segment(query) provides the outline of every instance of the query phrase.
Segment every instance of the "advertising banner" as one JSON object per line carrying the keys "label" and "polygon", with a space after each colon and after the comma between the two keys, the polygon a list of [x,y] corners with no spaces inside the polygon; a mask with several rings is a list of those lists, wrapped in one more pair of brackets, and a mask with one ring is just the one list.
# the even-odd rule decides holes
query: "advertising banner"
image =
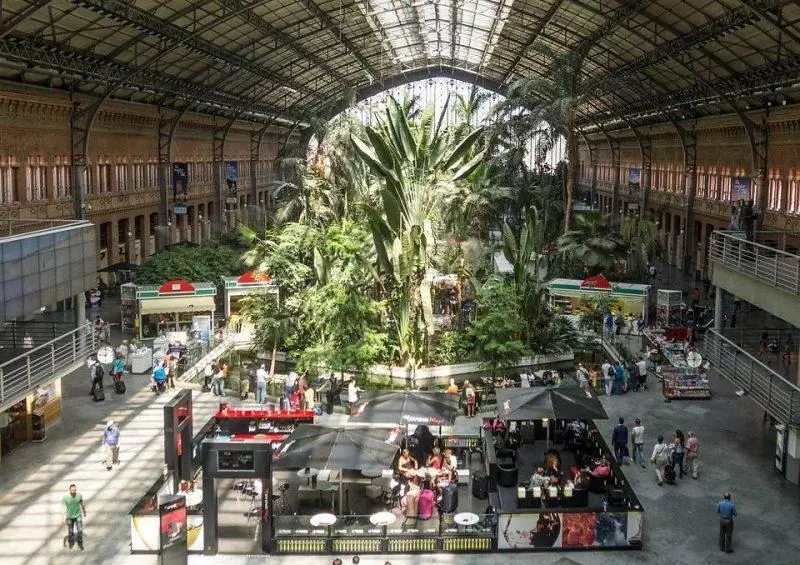
{"label": "advertising banner", "polygon": [[635,198],[638,198],[638,196],[641,184],[641,169],[637,168],[628,168],[628,190],[630,195]]}
{"label": "advertising banner", "polygon": [[572,512],[568,513],[550,512],[536,513],[500,514],[498,526],[498,550],[522,550],[564,548],[572,549],[581,548],[616,547],[642,547],[642,512]]}
{"label": "advertising banner", "polygon": [[160,528],[161,546],[162,550],[175,546],[180,545],[186,546],[187,536],[187,513],[185,503],[185,497],[181,496],[173,497],[169,496],[163,501],[159,503]]}
{"label": "advertising banner", "polygon": [[173,193],[173,200],[177,200],[177,195],[181,194],[185,200],[188,192],[188,163],[175,162],[173,165],[173,175],[172,179]]}
{"label": "advertising banner", "polygon": [[731,201],[735,202],[739,200],[743,200],[748,201],[751,197],[751,177],[741,177],[733,176],[731,179]]}
{"label": "advertising banner", "polygon": [[229,196],[235,196],[235,192],[237,188],[238,176],[238,162],[234,161],[230,161],[225,163],[225,180],[227,185],[228,191]]}

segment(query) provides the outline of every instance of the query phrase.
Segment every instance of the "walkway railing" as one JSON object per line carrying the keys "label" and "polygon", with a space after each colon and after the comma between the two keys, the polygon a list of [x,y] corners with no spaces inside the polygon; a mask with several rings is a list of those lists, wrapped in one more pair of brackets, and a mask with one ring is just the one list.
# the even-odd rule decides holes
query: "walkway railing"
{"label": "walkway railing", "polygon": [[89,223],[84,220],[69,220],[47,219],[25,218],[11,218],[0,221],[0,238],[9,237],[38,231],[42,231],[74,226]]}
{"label": "walkway railing", "polygon": [[781,423],[786,424],[800,425],[800,388],[775,372],[768,366],[737,346],[731,341],[712,330],[708,330],[705,335],[704,344],[704,357],[713,364],[719,373],[735,384],[772,416]]}
{"label": "walkway railing", "polygon": [[0,405],[17,400],[34,390],[39,385],[52,379],[58,375],[63,375],[74,370],[77,365],[85,365],[87,358],[96,352],[96,348],[91,323],[66,333],[53,340],[38,346],[23,354],[0,365]]}
{"label": "walkway railing", "polygon": [[774,246],[766,245],[757,241],[777,241],[773,237],[779,241],[785,234],[777,232],[760,232],[756,234],[756,242],[747,240],[743,231],[714,231],[711,238],[709,256],[711,263],[715,262],[727,268],[748,276],[793,295],[800,295],[800,256],[781,250]]}

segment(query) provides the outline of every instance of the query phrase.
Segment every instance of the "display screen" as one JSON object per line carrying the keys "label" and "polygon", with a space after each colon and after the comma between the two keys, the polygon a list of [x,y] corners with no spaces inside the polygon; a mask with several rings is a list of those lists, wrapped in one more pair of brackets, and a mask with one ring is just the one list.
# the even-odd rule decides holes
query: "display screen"
{"label": "display screen", "polygon": [[255,471],[254,452],[220,450],[218,453],[218,469],[230,471]]}

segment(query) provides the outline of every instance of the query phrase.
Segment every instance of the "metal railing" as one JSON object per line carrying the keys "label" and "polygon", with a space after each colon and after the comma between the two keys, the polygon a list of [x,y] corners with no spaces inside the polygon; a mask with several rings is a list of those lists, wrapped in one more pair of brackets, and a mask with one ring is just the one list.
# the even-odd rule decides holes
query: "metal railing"
{"label": "metal railing", "polygon": [[714,231],[711,238],[709,254],[710,261],[758,280],[793,295],[800,295],[800,256],[758,242],[758,240],[767,241],[769,237],[785,235],[778,232],[760,232],[755,235],[755,241],[747,241],[744,232],[734,231]]}
{"label": "metal railing", "polygon": [[84,220],[68,220],[25,218],[11,218],[0,221],[0,238],[15,236],[33,232],[70,227],[89,223]]}
{"label": "metal railing", "polygon": [[0,405],[22,398],[39,385],[52,379],[57,375],[63,375],[74,370],[79,366],[85,364],[88,357],[97,351],[91,324],[87,323],[83,326],[66,333],[53,340],[38,346],[19,356],[0,365]]}
{"label": "metal railing", "polygon": [[17,320],[10,320],[0,326],[0,348],[13,350],[33,347],[37,344],[41,344],[57,338],[74,328],[74,322],[35,320],[25,321]]}
{"label": "metal railing", "polygon": [[766,365],[713,330],[707,330],[703,345],[705,358],[712,363],[720,374],[735,384],[779,422],[785,424],[800,425],[800,389]]}

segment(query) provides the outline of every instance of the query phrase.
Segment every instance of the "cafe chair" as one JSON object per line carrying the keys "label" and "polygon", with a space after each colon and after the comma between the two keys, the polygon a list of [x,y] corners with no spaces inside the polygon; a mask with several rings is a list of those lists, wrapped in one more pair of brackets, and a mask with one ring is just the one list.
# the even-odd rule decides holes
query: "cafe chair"
{"label": "cafe chair", "polygon": [[589,491],[595,494],[605,494],[607,485],[605,478],[596,476],[590,475],[589,480]]}
{"label": "cafe chair", "polygon": [[502,487],[516,487],[518,480],[518,469],[516,457],[516,453],[510,449],[501,449],[497,451],[497,484]]}

